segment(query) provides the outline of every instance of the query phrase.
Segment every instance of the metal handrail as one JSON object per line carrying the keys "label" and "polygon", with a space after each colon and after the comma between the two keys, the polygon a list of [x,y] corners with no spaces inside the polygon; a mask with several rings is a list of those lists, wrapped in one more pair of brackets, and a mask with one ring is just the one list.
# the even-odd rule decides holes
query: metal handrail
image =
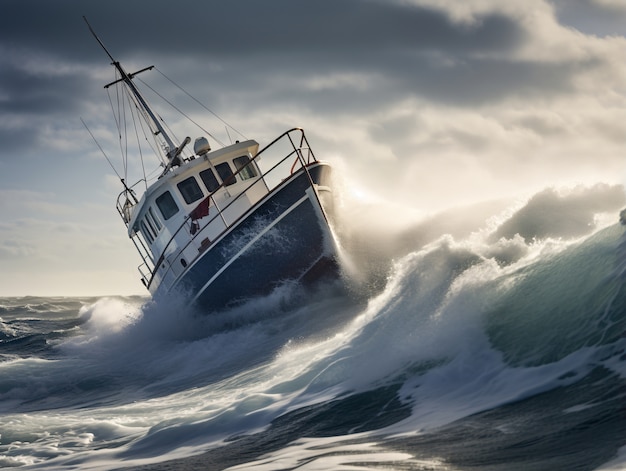
{"label": "metal handrail", "polygon": [[[280,160],[268,170],[261,173],[260,177],[249,185],[226,205],[220,209],[215,202],[214,195],[227,185],[223,181],[208,197],[217,209],[217,213],[192,235],[187,243],[175,252],[181,254],[196,238],[202,231],[206,227],[219,217],[223,220],[226,226],[210,244],[207,249],[217,241],[244,217],[251,212],[279,187],[280,183],[275,185],[270,189],[265,181],[265,177],[274,171],[288,159],[296,155],[296,159],[289,175],[294,175],[294,168],[298,161],[307,175],[309,183],[312,188],[314,184],[307,167],[312,163],[318,162],[310,146],[302,128],[292,128],[279,136],[266,146],[250,159],[250,163],[256,160],[261,155],[284,138],[287,137],[293,150]],[[258,184],[263,181],[270,192],[230,224],[227,224],[222,214],[254,186]],[[143,264],[138,267],[143,281],[147,288],[151,286],[159,267],[167,255],[168,250],[177,236],[188,224],[191,218],[188,214],[184,221],[172,235],[170,239],[163,249],[152,269],[147,265],[145,258]],[[300,142],[297,146],[291,135],[296,131],[300,131]],[[142,265],[150,271],[150,278],[146,282],[146,277],[141,271]],[[234,172],[233,177],[242,172],[248,165]],[[308,150],[306,160],[303,154],[304,149]],[[170,263],[165,274],[173,268]],[[206,249],[198,254],[196,258],[206,250]],[[193,264],[195,258],[188,263]]]}

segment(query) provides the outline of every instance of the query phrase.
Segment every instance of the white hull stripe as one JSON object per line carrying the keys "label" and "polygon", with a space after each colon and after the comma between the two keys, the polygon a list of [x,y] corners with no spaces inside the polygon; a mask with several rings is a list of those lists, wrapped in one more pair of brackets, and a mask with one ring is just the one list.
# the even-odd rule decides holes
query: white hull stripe
{"label": "white hull stripe", "polygon": [[192,302],[195,302],[212,282],[224,272],[228,267],[254,244],[259,239],[266,233],[274,227],[274,226],[306,200],[310,198],[306,195],[302,197],[288,209],[284,212],[262,231],[250,241],[219,270],[211,278],[198,292],[198,294],[193,298]]}

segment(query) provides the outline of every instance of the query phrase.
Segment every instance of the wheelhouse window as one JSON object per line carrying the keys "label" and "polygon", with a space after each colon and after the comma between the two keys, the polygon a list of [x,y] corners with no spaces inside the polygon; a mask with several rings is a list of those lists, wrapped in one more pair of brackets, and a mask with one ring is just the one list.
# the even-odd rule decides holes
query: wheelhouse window
{"label": "wheelhouse window", "polygon": [[179,209],[174,199],[168,190],[156,199],[156,203],[164,219],[167,220],[176,214],[179,210]]}
{"label": "wheelhouse window", "polygon": [[231,185],[236,183],[236,179],[228,162],[224,162],[216,165],[215,167],[217,171],[219,176],[224,183],[224,185]]}
{"label": "wheelhouse window", "polygon": [[235,158],[233,161],[236,168],[240,171],[239,175],[241,176],[242,180],[244,180],[256,177],[258,175],[254,165],[250,163],[250,158],[246,155]]}
{"label": "wheelhouse window", "polygon": [[144,221],[141,221],[140,225],[141,229],[141,232],[145,237],[151,245],[154,241],[154,234],[149,230]]}
{"label": "wheelhouse window", "polygon": [[149,207],[148,212],[148,216],[146,217],[150,220],[152,220],[157,232],[158,232],[162,229],[162,225],[159,219],[154,212],[152,207]]}
{"label": "wheelhouse window", "polygon": [[202,191],[195,178],[192,176],[188,178],[177,184],[177,186],[186,203],[190,204],[202,198],[204,195]]}
{"label": "wheelhouse window", "polygon": [[219,187],[219,183],[212,169],[210,168],[200,172],[200,176],[205,186],[210,193],[214,192]]}
{"label": "wheelhouse window", "polygon": [[148,225],[147,226],[150,230],[151,233],[154,239],[155,238],[156,239],[158,232],[148,216],[146,216],[145,219],[145,225],[142,220],[142,226]]}

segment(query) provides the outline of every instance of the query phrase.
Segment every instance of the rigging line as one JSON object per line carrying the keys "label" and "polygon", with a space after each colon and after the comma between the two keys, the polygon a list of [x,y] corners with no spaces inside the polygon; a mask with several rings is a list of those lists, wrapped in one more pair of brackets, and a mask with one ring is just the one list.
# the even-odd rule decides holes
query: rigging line
{"label": "rigging line", "polygon": [[[198,123],[180,109],[170,101],[141,79],[137,79],[142,82],[142,84],[148,88],[174,109],[194,124],[204,132],[212,138],[219,144],[224,147],[224,144],[216,137],[212,135],[209,131],[205,129]],[[167,124],[163,120],[159,115],[159,118],[171,133],[172,131]]]}
{"label": "rigging line", "polygon": [[[128,137],[128,126],[127,109],[125,104],[128,97],[127,98],[128,90],[124,89],[126,93],[122,95],[123,100],[124,128],[124,138],[125,154],[124,152],[125,158],[125,175],[129,174],[128,173],[129,154],[128,153],[129,146]],[[130,101],[128,108],[130,111]]]}
{"label": "rigging line", "polygon": [[162,72],[156,67],[154,68],[166,79],[193,100],[210,113],[223,123],[227,127],[233,130],[245,139],[249,139],[245,135],[228,123],[217,114],[201,102],[188,92],[182,87]]}
{"label": "rigging line", "polygon": [[85,122],[82,117],[80,119],[82,123],[91,136],[95,143],[102,153],[112,169],[121,181],[124,182],[124,181],[115,168],[111,161],[106,154]]}
{"label": "rigging line", "polygon": [[[120,102],[120,92],[119,87],[115,87],[116,96],[115,99],[115,103],[116,107],[115,111],[115,115],[118,128],[118,142],[121,143],[123,131],[122,130],[122,120]],[[120,144],[120,151],[122,158],[123,162],[123,154],[122,149]],[[117,69],[114,72],[114,77],[117,78]]]}
{"label": "rigging line", "polygon": [[[129,103],[133,103],[138,115],[143,118],[139,120],[145,137],[146,135],[145,130],[143,126],[144,122],[148,127],[153,138],[155,146],[149,144],[156,156],[158,156],[160,161],[165,165],[167,159],[162,155],[168,152],[163,150],[167,143],[162,142],[158,139],[158,135],[165,133],[165,127],[175,140],[177,140],[177,138],[161,117],[156,115],[151,117],[147,114],[143,105],[139,103],[135,95],[130,90],[128,87],[123,87],[128,97]],[[157,117],[162,123],[163,128],[163,133],[161,131],[157,123],[152,123]]]}
{"label": "rigging line", "polygon": [[125,94],[124,90],[121,90],[120,97],[121,102],[120,109],[120,119],[122,126],[122,131],[119,143],[123,161],[125,178],[127,178],[127,147],[125,148],[125,141],[127,141],[128,127],[126,116],[126,101]]}
{"label": "rigging line", "polygon": [[[121,130],[120,125],[117,114],[114,107],[109,90],[107,90],[107,94],[111,108],[111,110],[116,126],[118,133],[118,139],[121,140]],[[123,160],[123,155],[122,158]]]}
{"label": "rigging line", "polygon": [[[158,174],[161,171],[159,167],[163,167],[164,163],[159,150],[160,144],[157,139],[156,135],[155,135],[150,128],[150,133],[153,139],[152,140],[148,139],[148,135],[144,126],[150,127],[149,124],[144,121],[144,119],[139,119],[139,124],[143,134],[145,140],[152,151],[159,161],[160,165],[151,172],[150,177],[152,179],[154,175]],[[138,116],[144,116],[140,107],[137,103],[133,101]]]}
{"label": "rigging line", "polygon": [[164,122],[160,116],[159,117],[163,123],[164,128],[166,128],[169,133],[169,134],[173,136],[175,141],[180,142],[178,143],[182,142],[176,135],[174,132],[165,121]]}
{"label": "rigging line", "polygon": [[[144,138],[152,150],[154,154],[160,162],[160,166],[164,166],[164,162],[160,148],[160,144],[157,139],[156,135],[152,131],[150,125],[142,119],[139,119],[139,122]],[[135,108],[139,116],[143,116],[141,108],[135,103]],[[144,126],[148,126],[150,132],[148,133],[152,136],[152,140],[148,140],[148,135]],[[157,169],[155,172],[159,170]]]}
{"label": "rigging line", "polygon": [[[225,127],[225,130],[229,139],[229,140],[231,143],[231,144],[233,143],[232,138],[229,131],[227,124]],[[245,136],[244,137],[245,139]]]}
{"label": "rigging line", "polygon": [[120,144],[120,150],[122,162],[126,175],[127,167],[125,161],[123,149],[121,144],[122,140],[122,126],[119,99],[119,90],[116,86],[116,94],[117,112],[116,110],[111,97],[110,91],[111,90],[107,89],[107,94],[111,108],[112,115],[113,115],[116,126],[118,133],[118,141]]}
{"label": "rigging line", "polygon": [[125,179],[128,174],[128,130],[127,107],[127,91],[125,87],[121,86],[117,87],[120,91],[120,109],[121,121],[123,124],[123,131],[122,136],[124,141],[122,142],[120,139],[120,147],[122,151],[124,165]]}
{"label": "rigging line", "polygon": [[[123,104],[123,94],[120,94],[120,88],[115,86],[116,95],[116,99],[117,111],[115,114],[118,125],[118,142],[120,149],[120,153],[122,161],[123,166],[125,170],[125,177],[127,176],[127,172],[126,157],[123,146],[123,137],[126,133],[125,115],[121,112],[126,110]],[[117,77],[118,73],[116,69],[114,77],[118,78]]]}
{"label": "rigging line", "polygon": [[[128,89],[124,88],[125,92],[125,96],[128,101],[128,110],[132,119],[134,129],[137,141],[137,145],[140,156],[141,163],[143,175],[145,181],[145,168],[144,163],[143,154],[140,141],[136,123],[135,112],[139,113],[136,102],[133,100],[132,95]],[[143,120],[139,119],[139,123]],[[134,110],[132,105],[136,108]]]}
{"label": "rigging line", "polygon": [[107,89],[107,94],[109,102],[111,107],[112,115],[113,115],[117,130],[118,130],[118,136],[121,136],[120,124],[119,123],[117,114],[115,110],[109,89]]}
{"label": "rigging line", "polygon": [[136,136],[138,148],[143,176],[147,192],[148,187],[146,174],[144,160],[138,131],[137,126],[137,122],[135,118],[135,114],[131,107],[130,111]]}
{"label": "rigging line", "polygon": [[185,113],[159,93],[155,90],[149,85],[141,79],[137,79],[145,86],[167,103],[173,108],[190,121],[194,124],[213,139],[220,145],[225,148],[225,144],[207,130],[205,129],[198,123]]}

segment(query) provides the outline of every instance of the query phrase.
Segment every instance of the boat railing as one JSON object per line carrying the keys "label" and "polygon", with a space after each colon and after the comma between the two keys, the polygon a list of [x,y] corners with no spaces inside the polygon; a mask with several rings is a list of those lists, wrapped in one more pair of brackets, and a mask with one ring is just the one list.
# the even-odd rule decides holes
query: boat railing
{"label": "boat railing", "polygon": [[[235,225],[248,215],[285,181],[305,171],[310,186],[313,187],[313,181],[307,167],[317,161],[302,128],[293,128],[282,134],[252,157],[251,162],[263,158],[274,164],[228,202],[225,206],[219,207],[215,197],[225,186],[224,182],[207,197],[211,207],[216,208],[217,213],[199,224],[199,220],[193,220],[191,213],[172,235],[155,263],[150,257],[144,258],[144,262],[139,268],[143,283],[149,288],[153,282],[160,267],[165,263],[164,271],[160,273],[161,282],[171,278],[173,284],[180,274],[173,273],[173,263],[166,263],[167,260],[178,260],[182,253],[189,254],[188,248],[193,245],[197,248],[194,259],[184,261],[188,265],[192,263]],[[235,205],[250,194],[259,185],[264,186],[264,196],[238,215]],[[217,221],[221,221],[223,228],[213,239],[207,242],[203,230]],[[246,165],[234,173],[235,177],[245,170]],[[279,157],[275,157],[270,151],[278,150]],[[287,148],[282,150],[278,149],[282,144]],[[185,242],[180,245],[181,237]],[[141,254],[146,253],[138,248]],[[198,244],[198,236],[202,238]]]}
{"label": "boat railing", "polygon": [[[146,180],[140,180],[131,187],[126,186],[125,180],[121,180],[124,186],[124,190],[118,195],[116,205],[119,214],[128,229],[134,210],[139,202],[133,189],[133,187]],[[146,285],[146,279],[151,275],[152,271],[150,265],[154,266],[150,249],[146,245],[143,239],[135,235],[130,237],[133,243],[143,261],[139,268],[142,282]]]}
{"label": "boat railing", "polygon": [[134,208],[139,202],[133,189],[137,185],[146,181],[142,178],[129,188],[123,178],[121,181],[124,188],[117,198],[116,205],[117,210],[127,227],[131,219]]}

